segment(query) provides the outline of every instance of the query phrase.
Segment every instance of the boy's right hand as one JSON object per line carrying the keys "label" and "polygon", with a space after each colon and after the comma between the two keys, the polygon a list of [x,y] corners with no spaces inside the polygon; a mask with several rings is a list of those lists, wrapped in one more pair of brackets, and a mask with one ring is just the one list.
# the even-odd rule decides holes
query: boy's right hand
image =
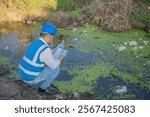
{"label": "boy's right hand", "polygon": [[64,59],[65,57],[66,56],[68,51],[67,50],[63,50],[60,54],[60,57],[61,55]]}
{"label": "boy's right hand", "polygon": [[63,41],[59,44],[58,44],[56,48],[60,48],[64,49],[65,47],[64,41]]}

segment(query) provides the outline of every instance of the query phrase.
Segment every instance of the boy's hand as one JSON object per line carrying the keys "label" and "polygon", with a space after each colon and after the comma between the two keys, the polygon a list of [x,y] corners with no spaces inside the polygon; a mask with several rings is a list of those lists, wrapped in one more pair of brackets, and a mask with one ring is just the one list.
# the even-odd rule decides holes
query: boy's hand
{"label": "boy's hand", "polygon": [[58,44],[56,48],[60,48],[64,49],[65,47],[64,40],[59,44]]}
{"label": "boy's hand", "polygon": [[66,56],[68,51],[67,50],[63,50],[60,54],[60,57],[61,55],[64,59],[65,57]]}

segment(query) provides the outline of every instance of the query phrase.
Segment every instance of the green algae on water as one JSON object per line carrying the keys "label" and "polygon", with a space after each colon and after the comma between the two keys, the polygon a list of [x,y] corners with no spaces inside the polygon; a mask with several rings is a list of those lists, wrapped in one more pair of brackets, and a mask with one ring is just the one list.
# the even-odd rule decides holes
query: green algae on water
{"label": "green algae on water", "polygon": [[108,76],[112,74],[117,76],[127,82],[134,83],[136,84],[140,82],[140,78],[143,76],[140,74],[133,74],[125,73],[116,69],[114,65],[104,62],[96,62],[98,63],[94,63],[94,64],[82,67],[75,68],[69,69],[67,71],[69,74],[73,76],[73,79],[69,81],[55,81],[54,83],[58,88],[60,90],[65,93],[66,92],[85,92],[92,93],[94,86],[96,83],[97,79],[101,76],[107,77]]}
{"label": "green algae on water", "polygon": [[[77,41],[72,41],[70,44],[76,49],[84,53],[100,53],[103,59],[95,58],[97,62],[90,65],[82,66],[74,68],[69,69],[65,68],[65,69],[69,74],[73,76],[73,79],[70,81],[55,81],[55,85],[63,92],[70,92],[74,91],[81,92],[88,92],[92,93],[93,88],[97,80],[100,76],[108,76],[112,75],[116,78],[117,78],[121,79],[127,83],[132,83],[137,85],[141,85],[141,87],[147,87],[147,86],[146,82],[145,85],[142,80],[144,79],[144,75],[143,71],[145,70],[145,66],[142,65],[150,58],[149,56],[149,52],[150,48],[149,43],[146,45],[144,49],[138,49],[137,51],[133,50],[132,46],[127,45],[123,44],[128,41],[136,41],[138,44],[138,46],[143,46],[143,40],[150,40],[144,36],[148,34],[143,31],[134,29],[121,33],[111,33],[103,31],[99,28],[95,26],[91,25],[88,25],[84,27],[76,27],[70,30],[60,29],[59,30],[62,34],[67,35],[71,37],[75,37]],[[116,46],[120,46],[118,45],[123,45],[127,47],[127,49],[121,52],[117,50]],[[119,68],[117,67],[119,66],[123,66],[124,67]]]}
{"label": "green algae on water", "polygon": [[0,64],[7,65],[5,64],[9,64],[10,59],[6,57],[0,56]]}
{"label": "green algae on water", "polygon": [[58,88],[60,90],[63,92],[85,92],[92,93],[93,87],[97,80],[100,76],[108,76],[110,71],[113,69],[113,66],[108,64],[104,62],[97,62],[99,63],[94,63],[94,64],[82,67],[72,68],[67,70],[68,73],[73,76],[73,79],[69,81],[55,81],[54,83]]}

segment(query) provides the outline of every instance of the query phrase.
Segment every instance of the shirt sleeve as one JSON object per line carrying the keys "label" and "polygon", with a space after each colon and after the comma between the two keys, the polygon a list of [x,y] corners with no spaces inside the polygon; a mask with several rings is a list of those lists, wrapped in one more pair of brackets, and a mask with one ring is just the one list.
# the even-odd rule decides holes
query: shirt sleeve
{"label": "shirt sleeve", "polygon": [[49,48],[45,49],[40,55],[40,61],[45,63],[46,65],[52,69],[54,69],[58,67],[60,65],[60,61],[58,59],[54,59],[54,57],[51,49]]}

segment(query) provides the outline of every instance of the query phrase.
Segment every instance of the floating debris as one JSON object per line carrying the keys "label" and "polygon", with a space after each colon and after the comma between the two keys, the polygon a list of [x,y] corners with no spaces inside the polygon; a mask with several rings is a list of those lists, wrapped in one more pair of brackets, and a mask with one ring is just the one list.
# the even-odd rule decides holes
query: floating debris
{"label": "floating debris", "polygon": [[136,56],[137,60],[139,57],[140,56]]}
{"label": "floating debris", "polygon": [[129,42],[124,42],[124,45],[127,45],[128,43]]}
{"label": "floating debris", "polygon": [[143,46],[139,46],[139,49],[143,49],[144,47]]}
{"label": "floating debris", "polygon": [[146,66],[146,64],[143,64],[143,66]]}
{"label": "floating debris", "polygon": [[9,47],[8,46],[4,46],[3,49],[4,50],[6,50],[7,51]]}
{"label": "floating debris", "polygon": [[131,48],[134,50],[138,50],[138,49],[137,45],[136,47]]}
{"label": "floating debris", "polygon": [[74,38],[73,41],[78,41],[78,38]]}
{"label": "floating debris", "polygon": [[118,50],[121,51],[123,51],[127,48],[125,46],[121,45]]}
{"label": "floating debris", "polygon": [[73,32],[76,31],[76,28],[73,28]]}
{"label": "floating debris", "polygon": [[126,86],[122,86],[122,87],[114,91],[119,94],[120,93],[128,92],[127,91],[127,87]]}
{"label": "floating debris", "polygon": [[103,54],[103,52],[98,52],[101,54]]}
{"label": "floating debris", "polygon": [[143,42],[146,46],[149,42],[150,41],[143,41]]}
{"label": "floating debris", "polygon": [[130,44],[128,45],[132,46],[136,46],[138,43],[136,41],[132,41],[128,43]]}

